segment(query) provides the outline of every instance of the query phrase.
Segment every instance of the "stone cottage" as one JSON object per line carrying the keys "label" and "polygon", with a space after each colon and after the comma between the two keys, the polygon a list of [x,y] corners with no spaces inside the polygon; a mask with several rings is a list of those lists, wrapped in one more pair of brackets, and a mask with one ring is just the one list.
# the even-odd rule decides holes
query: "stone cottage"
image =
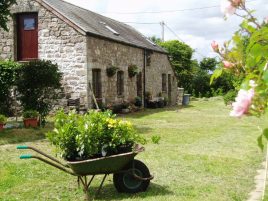
{"label": "stone cottage", "polygon": [[[12,7],[13,18],[8,21],[9,32],[0,29],[0,60],[11,59],[22,62],[34,59],[41,59],[50,60],[58,64],[63,74],[63,83],[65,95],[65,103],[68,98],[80,98],[80,102],[90,109],[93,105],[92,96],[92,90],[98,101],[107,104],[112,104],[124,101],[131,101],[138,96],[144,100],[145,94],[149,92],[154,97],[158,97],[160,93],[169,98],[170,104],[175,104],[177,96],[177,81],[165,50],[158,46],[131,27],[125,24],[71,4],[61,0],[17,0],[17,4]],[[133,77],[129,77],[128,70],[130,65],[138,67],[138,74]],[[113,66],[118,68],[115,75],[108,77],[106,70]]]}

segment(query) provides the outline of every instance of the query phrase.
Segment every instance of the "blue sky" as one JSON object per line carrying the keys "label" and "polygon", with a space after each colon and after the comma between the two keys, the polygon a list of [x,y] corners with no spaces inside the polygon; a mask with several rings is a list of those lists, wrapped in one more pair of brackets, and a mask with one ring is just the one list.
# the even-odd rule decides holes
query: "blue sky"
{"label": "blue sky", "polygon": [[[179,39],[184,41],[198,52],[194,57],[200,60],[204,56],[215,56],[210,47],[211,41],[215,40],[221,43],[230,39],[232,35],[238,28],[239,23],[241,19],[235,16],[231,16],[226,22],[224,19],[220,9],[221,0],[141,0],[64,0],[66,1],[79,6],[106,16],[122,22],[153,23],[155,24],[142,24],[128,23],[133,27],[146,36],[154,36],[161,37],[161,29],[160,22],[163,20],[172,31],[165,27],[165,40]],[[249,0],[247,6],[252,9],[256,10],[255,16],[256,14],[261,22],[264,17],[268,16],[268,0]],[[160,11],[168,11],[170,12],[150,13],[136,13],[139,12],[157,12]],[[174,10],[186,10],[176,12]],[[205,7],[212,7],[210,8],[203,8]]]}

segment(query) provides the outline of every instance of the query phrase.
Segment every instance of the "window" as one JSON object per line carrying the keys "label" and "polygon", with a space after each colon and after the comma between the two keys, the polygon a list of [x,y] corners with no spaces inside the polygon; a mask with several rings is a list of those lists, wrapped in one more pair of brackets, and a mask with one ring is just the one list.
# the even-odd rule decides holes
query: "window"
{"label": "window", "polygon": [[166,74],[162,74],[162,91],[165,92],[167,91],[167,78]]}
{"label": "window", "polygon": [[117,74],[117,94],[118,96],[122,96],[124,93],[124,72],[122,71],[118,71]]}
{"label": "window", "polygon": [[25,18],[24,21],[24,30],[34,30],[35,28],[35,18]]}

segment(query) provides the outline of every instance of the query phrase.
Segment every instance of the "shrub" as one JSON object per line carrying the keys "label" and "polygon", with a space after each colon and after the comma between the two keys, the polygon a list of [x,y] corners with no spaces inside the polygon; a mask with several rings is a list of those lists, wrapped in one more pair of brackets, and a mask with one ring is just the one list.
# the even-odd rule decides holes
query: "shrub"
{"label": "shrub", "polygon": [[224,102],[226,105],[229,104],[234,101],[237,94],[238,93],[234,90],[229,90],[231,91],[228,91],[226,95],[223,96]]}
{"label": "shrub", "polygon": [[2,124],[6,122],[7,121],[7,117],[4,115],[0,114],[0,123],[2,123]]}
{"label": "shrub", "polygon": [[59,97],[59,89],[61,89],[61,83],[60,85],[61,78],[61,74],[59,71],[57,64],[54,64],[50,61],[38,60],[36,61],[32,61],[28,63],[23,64],[19,70],[17,82],[18,91],[20,95],[19,98],[22,104],[23,110],[37,110],[40,115],[42,125],[46,124],[45,123],[45,118],[48,114]]}
{"label": "shrub", "polygon": [[29,118],[37,118],[39,115],[38,111],[34,110],[27,110],[23,112],[23,117],[24,119]]}
{"label": "shrub", "polygon": [[0,61],[0,106],[0,113],[7,115],[12,115],[13,111],[11,109],[13,98],[12,100],[11,94],[11,90],[15,83],[16,73],[18,69],[20,66],[19,64],[11,61]]}
{"label": "shrub", "polygon": [[137,134],[130,122],[115,119],[115,115],[112,115],[111,111],[100,112],[92,111],[84,115],[79,115],[72,112],[66,115],[62,110],[55,115],[55,127],[54,131],[47,134],[49,140],[58,150],[66,160],[81,160],[115,154],[119,153],[123,150],[131,151],[135,143],[145,143],[145,140],[141,136]]}

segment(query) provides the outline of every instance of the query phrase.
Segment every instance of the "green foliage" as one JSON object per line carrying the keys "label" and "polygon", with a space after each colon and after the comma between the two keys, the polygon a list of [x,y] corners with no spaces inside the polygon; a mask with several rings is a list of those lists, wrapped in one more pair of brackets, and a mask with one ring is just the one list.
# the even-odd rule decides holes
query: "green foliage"
{"label": "green foliage", "polygon": [[11,61],[0,61],[0,113],[7,115],[11,115],[12,114],[11,107],[12,102],[11,91],[12,87],[15,85],[16,73],[18,69],[20,66],[19,64]]}
{"label": "green foliage", "polygon": [[139,73],[139,69],[138,69],[137,65],[132,64],[128,66],[128,73],[129,77],[133,77]]}
{"label": "green foliage", "polygon": [[17,0],[1,0],[0,3],[0,27],[4,29],[6,31],[8,31],[7,22],[10,16],[11,17],[12,15],[10,11],[10,7],[17,2],[15,1]]}
{"label": "green foliage", "polygon": [[223,95],[224,103],[227,105],[234,101],[237,94],[237,91],[233,90],[228,91],[224,96]]}
{"label": "green foliage", "polygon": [[138,107],[141,107],[142,105],[142,98],[138,96],[134,98],[136,99],[135,100],[134,105]]}
{"label": "green foliage", "polygon": [[184,88],[185,90],[190,91],[191,87],[192,78],[193,78],[194,61],[192,61],[192,56],[194,51],[191,47],[184,43],[177,40],[172,40],[168,41],[159,43],[159,45],[167,50],[169,54],[172,66],[174,67],[175,73],[178,79],[178,85]]}
{"label": "green foliage", "polygon": [[5,123],[7,121],[7,117],[5,115],[1,114],[0,115],[0,123]]}
{"label": "green foliage", "polygon": [[54,131],[47,134],[49,141],[55,146],[65,159],[70,160],[85,159],[120,153],[125,146],[126,151],[131,151],[134,144],[139,143],[145,144],[145,140],[141,136],[137,134],[130,122],[115,119],[115,116],[109,111],[101,112],[91,111],[84,115],[79,115],[72,112],[66,115],[63,111],[59,111],[56,115],[55,120],[55,127]]}
{"label": "green foliage", "polygon": [[45,118],[49,112],[52,108],[55,102],[59,97],[59,91],[61,88],[61,74],[59,71],[57,64],[54,64],[50,61],[39,60],[37,61],[32,61],[28,63],[23,64],[19,71],[19,75],[17,81],[17,85],[18,91],[20,95],[19,100],[20,100],[24,110],[37,110],[41,117],[41,122],[43,126],[45,123]]}
{"label": "green foliage", "polygon": [[151,137],[152,142],[155,144],[159,144],[159,142],[161,138],[160,136],[156,135],[155,135]]}
{"label": "green foliage", "polygon": [[218,63],[216,59],[214,58],[204,58],[200,63],[200,69],[202,70],[209,71],[213,71],[215,70]]}
{"label": "green foliage", "polygon": [[113,65],[112,65],[106,69],[107,76],[110,77],[114,76],[116,73],[118,69],[119,68]]}
{"label": "green foliage", "polygon": [[24,119],[29,118],[37,118],[39,115],[38,111],[34,110],[27,110],[23,112],[23,117]]}

